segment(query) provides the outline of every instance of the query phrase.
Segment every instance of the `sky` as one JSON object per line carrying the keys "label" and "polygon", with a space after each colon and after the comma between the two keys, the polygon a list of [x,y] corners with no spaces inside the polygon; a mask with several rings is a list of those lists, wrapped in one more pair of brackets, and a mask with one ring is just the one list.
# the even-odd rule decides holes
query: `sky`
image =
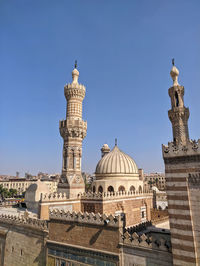
{"label": "sky", "polygon": [[92,174],[101,156],[100,149],[105,142],[112,148],[117,137],[119,148],[132,157],[135,161],[139,168],[143,168],[145,172],[160,172],[164,171],[161,146],[172,140],[172,128],[167,113],[170,108],[170,100],[168,94],[168,88],[173,84],[170,75],[171,59],[175,57],[175,64],[180,71],[179,83],[185,87],[185,106],[190,108],[189,129],[190,139],[198,139],[200,135],[199,115],[200,111],[200,4],[200,0],[170,0],[166,1],[158,0],[100,0],[76,0],[72,1],[64,0],[0,0],[0,140],[0,174],[15,175],[16,171],[20,172],[21,177],[26,172],[36,175],[39,171],[51,173],[60,173],[62,164],[62,149],[63,141],[59,133],[59,120],[65,119],[66,113],[66,100],[64,96],[64,85],[70,82],[75,60],[78,60],[79,82],[86,86],[86,96],[83,103],[83,119],[87,120],[88,126],[87,135],[83,142],[83,151],[82,170]]}

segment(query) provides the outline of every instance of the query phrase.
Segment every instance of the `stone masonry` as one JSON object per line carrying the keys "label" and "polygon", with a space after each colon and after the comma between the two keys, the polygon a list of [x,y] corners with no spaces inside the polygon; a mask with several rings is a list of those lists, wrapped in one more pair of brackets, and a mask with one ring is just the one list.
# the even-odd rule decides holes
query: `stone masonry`
{"label": "stone masonry", "polygon": [[189,115],[189,109],[185,107],[183,98],[184,92],[184,87],[178,84],[178,79],[179,71],[174,65],[170,73],[173,80],[173,85],[169,90],[169,95],[171,99],[171,104],[172,108],[169,112],[169,117],[172,123],[173,133],[173,142],[168,143],[168,147],[163,145],[162,149],[165,166],[166,183],[166,187],[168,202],[169,215],[171,235],[173,259],[173,265],[189,266],[196,265],[200,265],[199,246],[199,213],[200,199],[199,195],[200,191],[199,183],[200,163],[200,139],[196,142],[189,139],[188,127],[187,123]]}
{"label": "stone masonry", "polygon": [[87,122],[82,120],[82,102],[85,96],[85,86],[78,83],[79,72],[76,68],[76,63],[75,68],[72,72],[72,83],[65,85],[64,90],[65,96],[67,101],[67,105],[66,120],[60,121],[59,127],[60,129],[60,133],[63,139],[63,158],[62,173],[60,182],[58,186],[58,192],[66,192],[69,198],[76,197],[78,193],[85,191],[84,181],[81,174],[82,145],[82,142],[86,135],[87,129]]}

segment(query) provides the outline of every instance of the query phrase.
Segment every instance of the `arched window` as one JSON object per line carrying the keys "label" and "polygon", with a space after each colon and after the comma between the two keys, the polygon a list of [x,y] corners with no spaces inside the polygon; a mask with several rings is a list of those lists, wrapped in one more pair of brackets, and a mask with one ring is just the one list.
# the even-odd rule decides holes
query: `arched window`
{"label": "arched window", "polygon": [[139,186],[139,191],[140,195],[142,192],[142,188],[143,187]]}
{"label": "arched window", "polygon": [[98,187],[98,192],[101,193],[103,193],[103,187],[101,186]]}
{"label": "arched window", "polygon": [[94,185],[93,187],[93,193],[97,192],[96,191],[96,187]]}
{"label": "arched window", "polygon": [[180,106],[179,105],[179,100],[177,90],[175,93],[176,107]]}
{"label": "arched window", "polygon": [[124,186],[120,186],[118,189],[119,192],[121,192],[125,191],[125,187]]}
{"label": "arched window", "polygon": [[131,193],[132,192],[135,192],[135,187],[132,185],[130,188]]}
{"label": "arched window", "polygon": [[114,190],[113,186],[109,186],[108,188],[108,192],[114,192]]}

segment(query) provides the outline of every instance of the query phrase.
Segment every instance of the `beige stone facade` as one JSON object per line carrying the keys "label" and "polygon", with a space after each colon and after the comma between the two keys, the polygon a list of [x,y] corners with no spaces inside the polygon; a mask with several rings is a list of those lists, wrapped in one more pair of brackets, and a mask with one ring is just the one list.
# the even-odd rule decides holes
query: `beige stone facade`
{"label": "beige stone facade", "polygon": [[148,187],[150,189],[153,187],[151,186],[155,186],[160,190],[165,190],[166,184],[165,178],[165,174],[163,173],[148,173],[150,174],[144,173],[144,186]]}

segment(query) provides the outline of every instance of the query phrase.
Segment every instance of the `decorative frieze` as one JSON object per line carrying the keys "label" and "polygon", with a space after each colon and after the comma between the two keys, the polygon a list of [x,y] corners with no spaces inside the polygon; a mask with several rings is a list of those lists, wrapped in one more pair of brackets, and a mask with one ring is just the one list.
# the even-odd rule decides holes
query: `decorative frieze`
{"label": "decorative frieze", "polygon": [[168,146],[162,145],[162,151],[164,160],[166,158],[172,158],[182,156],[187,156],[200,155],[200,138],[198,141],[194,140],[189,140],[186,145],[184,145],[181,143],[177,144],[177,146],[174,142],[170,142],[169,141]]}

